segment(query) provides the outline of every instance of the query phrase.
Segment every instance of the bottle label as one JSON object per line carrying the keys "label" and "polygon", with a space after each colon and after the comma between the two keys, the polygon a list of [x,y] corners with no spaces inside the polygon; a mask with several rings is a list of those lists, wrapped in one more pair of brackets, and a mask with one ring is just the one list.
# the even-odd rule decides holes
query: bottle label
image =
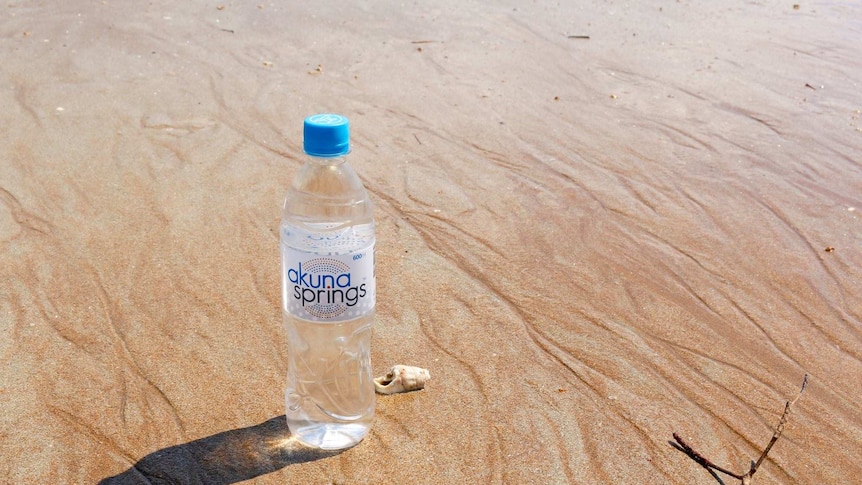
{"label": "bottle label", "polygon": [[339,322],[361,317],[374,309],[376,298],[376,291],[374,267],[374,247],[373,243],[361,250],[343,254],[324,255],[302,251],[284,246],[282,250],[284,304],[288,312],[295,317],[311,321],[330,322]]}

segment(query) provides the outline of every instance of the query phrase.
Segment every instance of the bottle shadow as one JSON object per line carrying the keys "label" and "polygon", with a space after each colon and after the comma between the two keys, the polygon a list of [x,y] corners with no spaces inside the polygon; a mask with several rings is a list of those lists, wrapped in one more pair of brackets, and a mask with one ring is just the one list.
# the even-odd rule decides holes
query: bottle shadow
{"label": "bottle shadow", "polygon": [[103,479],[98,485],[162,484],[167,483],[228,485],[250,479],[279,470],[289,465],[317,460],[338,454],[340,451],[326,451],[307,447],[290,438],[285,416],[281,415],[254,426],[227,431],[186,443],[162,449],[147,455],[121,474]]}

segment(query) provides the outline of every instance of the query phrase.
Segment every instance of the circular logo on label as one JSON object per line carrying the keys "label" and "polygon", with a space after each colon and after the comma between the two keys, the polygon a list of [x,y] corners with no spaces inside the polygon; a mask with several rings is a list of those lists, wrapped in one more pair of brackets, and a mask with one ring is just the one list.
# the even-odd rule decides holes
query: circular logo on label
{"label": "circular logo on label", "polygon": [[[307,271],[320,289],[324,290],[323,293],[318,292],[317,302],[305,308],[309,313],[319,318],[332,318],[340,315],[346,311],[347,307],[344,298],[344,289],[349,291],[350,275],[350,267],[344,263],[330,258],[319,258],[307,262]],[[347,275],[347,285],[343,285],[344,275]],[[338,289],[341,284],[342,288]]]}

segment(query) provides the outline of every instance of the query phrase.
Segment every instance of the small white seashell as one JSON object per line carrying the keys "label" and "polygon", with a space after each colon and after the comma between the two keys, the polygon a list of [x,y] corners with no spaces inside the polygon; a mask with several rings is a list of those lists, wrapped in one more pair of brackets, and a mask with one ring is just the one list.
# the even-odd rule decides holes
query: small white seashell
{"label": "small white seashell", "polygon": [[378,393],[383,394],[390,394],[406,392],[423,389],[427,381],[431,379],[430,372],[426,369],[416,367],[400,365],[396,365],[391,368],[387,374],[374,379],[375,388]]}

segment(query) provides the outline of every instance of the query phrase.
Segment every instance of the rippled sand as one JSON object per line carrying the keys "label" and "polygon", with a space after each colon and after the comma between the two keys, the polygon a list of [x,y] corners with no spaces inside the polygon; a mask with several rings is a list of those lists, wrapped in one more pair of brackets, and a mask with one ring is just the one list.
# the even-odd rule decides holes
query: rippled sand
{"label": "rippled sand", "polygon": [[[862,475],[862,172],[861,4],[850,2],[604,2],[316,2],[310,3],[108,2],[13,2],[0,6],[0,128],[0,483],[129,483],[232,483],[253,478],[258,483],[714,483],[703,469],[667,444],[675,430],[714,462],[742,472],[768,441],[787,398],[794,397],[806,372],[812,380],[757,478],[763,483],[851,483]],[[351,117],[355,164],[377,204],[379,301],[372,360],[378,375],[397,362],[430,368],[433,379],[424,391],[379,398],[374,429],[362,444],[339,454],[317,454],[291,442],[282,417],[286,351],[281,323],[277,231],[282,195],[301,162],[301,121],[307,114],[337,111]]]}

